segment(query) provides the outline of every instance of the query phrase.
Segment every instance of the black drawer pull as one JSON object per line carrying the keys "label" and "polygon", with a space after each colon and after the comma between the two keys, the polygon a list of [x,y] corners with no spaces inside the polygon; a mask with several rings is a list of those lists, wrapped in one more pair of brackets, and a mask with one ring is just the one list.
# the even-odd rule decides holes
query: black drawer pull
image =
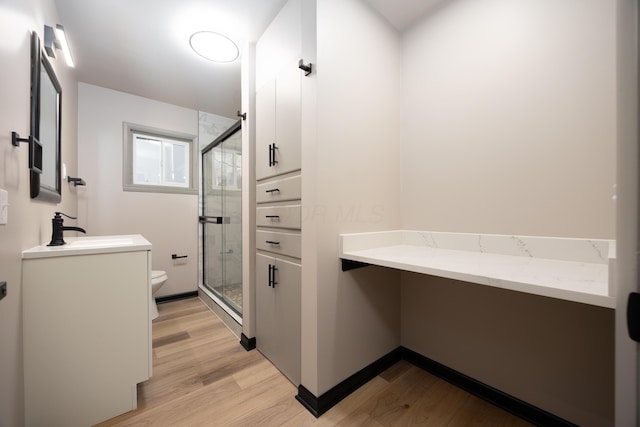
{"label": "black drawer pull", "polygon": [[281,217],[278,215],[265,215],[266,218],[274,219],[278,219]]}
{"label": "black drawer pull", "polygon": [[266,240],[267,245],[268,244],[274,245],[278,245],[281,243],[277,241]]}
{"label": "black drawer pull", "polygon": [[277,188],[273,188],[275,189],[271,189],[264,191],[267,193],[279,192],[278,193],[281,191]]}

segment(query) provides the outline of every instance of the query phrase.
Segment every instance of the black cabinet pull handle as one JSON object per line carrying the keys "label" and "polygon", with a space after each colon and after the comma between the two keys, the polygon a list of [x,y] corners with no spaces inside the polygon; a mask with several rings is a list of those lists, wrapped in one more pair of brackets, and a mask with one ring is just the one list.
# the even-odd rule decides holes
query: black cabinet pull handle
{"label": "black cabinet pull handle", "polygon": [[278,219],[281,217],[278,215],[265,215],[266,218],[274,219]]}
{"label": "black cabinet pull handle", "polygon": [[276,266],[274,265],[269,264],[268,267],[268,286],[276,288],[275,287],[278,283],[276,280],[275,275],[278,270]]}
{"label": "black cabinet pull handle", "polygon": [[278,245],[281,243],[277,241],[266,240],[266,243],[273,245]]}
{"label": "black cabinet pull handle", "polygon": [[275,166],[278,162],[276,159],[276,151],[278,148],[274,142],[273,144],[269,144],[269,166]]}
{"label": "black cabinet pull handle", "polygon": [[267,193],[271,193],[278,192],[279,194],[280,190],[277,188],[273,188],[275,189],[271,189],[264,191]]}

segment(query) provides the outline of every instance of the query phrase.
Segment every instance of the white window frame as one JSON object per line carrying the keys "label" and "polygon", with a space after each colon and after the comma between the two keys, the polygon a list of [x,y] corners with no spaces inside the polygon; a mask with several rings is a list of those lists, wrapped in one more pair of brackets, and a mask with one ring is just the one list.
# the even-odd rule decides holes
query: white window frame
{"label": "white window frame", "polygon": [[[198,194],[198,152],[197,137],[194,135],[154,128],[125,122],[123,126],[123,191],[189,194]],[[164,148],[165,144],[183,145],[187,147],[189,152],[185,167],[187,171],[188,180],[187,184],[172,182],[164,182],[164,164],[161,165],[161,184],[135,182],[134,177],[135,164],[136,160],[134,151],[136,136],[161,142],[161,158],[164,163]]]}

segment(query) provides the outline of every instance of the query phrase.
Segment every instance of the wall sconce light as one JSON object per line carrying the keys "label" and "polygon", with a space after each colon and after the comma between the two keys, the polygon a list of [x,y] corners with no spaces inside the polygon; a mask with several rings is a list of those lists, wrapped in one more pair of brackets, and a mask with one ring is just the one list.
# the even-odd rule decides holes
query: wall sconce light
{"label": "wall sconce light", "polygon": [[50,58],[55,58],[55,49],[58,49],[62,50],[66,61],[69,67],[74,67],[74,64],[67,41],[63,26],[57,23],[55,30],[50,26],[46,25],[44,27],[44,48]]}

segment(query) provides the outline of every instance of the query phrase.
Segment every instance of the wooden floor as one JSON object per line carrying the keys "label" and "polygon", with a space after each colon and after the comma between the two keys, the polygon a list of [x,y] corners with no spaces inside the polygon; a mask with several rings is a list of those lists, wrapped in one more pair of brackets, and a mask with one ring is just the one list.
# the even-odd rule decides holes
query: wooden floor
{"label": "wooden floor", "polygon": [[439,379],[404,361],[399,362],[372,380],[316,420],[296,399],[296,388],[265,358],[256,350],[247,352],[239,345],[238,340],[214,314],[196,297],[159,305],[160,316],[153,323],[153,378],[138,386],[138,409],[104,422],[100,426],[372,426],[529,426],[529,424]]}

